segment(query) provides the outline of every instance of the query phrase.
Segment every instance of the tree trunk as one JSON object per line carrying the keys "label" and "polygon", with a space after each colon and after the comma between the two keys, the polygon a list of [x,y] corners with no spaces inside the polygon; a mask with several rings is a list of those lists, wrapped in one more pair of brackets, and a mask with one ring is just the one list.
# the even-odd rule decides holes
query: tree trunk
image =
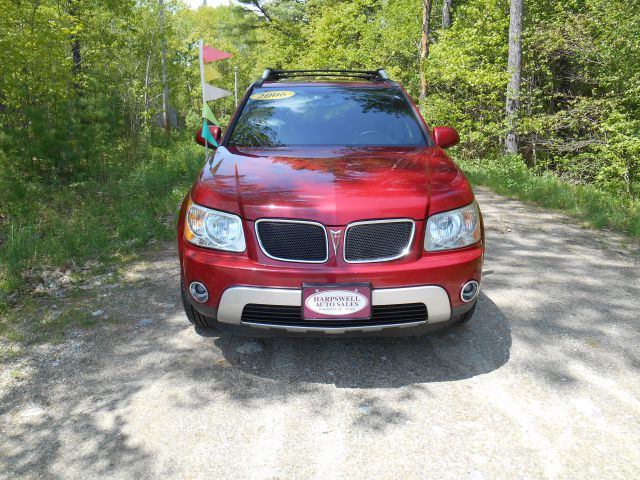
{"label": "tree trunk", "polygon": [[[79,76],[81,72],[81,64],[82,60],[81,51],[81,42],[76,31],[69,36],[71,42],[72,62],[73,60],[72,68],[73,80],[75,90],[79,89]],[[68,9],[69,15],[73,20],[75,29],[77,28],[80,22],[79,17],[79,13],[78,2],[75,0],[68,0]]]}
{"label": "tree trunk", "polygon": [[162,123],[166,134],[169,134],[170,130],[169,115],[168,108],[169,110],[169,89],[167,75],[166,46],[166,42],[164,24],[164,0],[159,0],[159,16],[160,30],[161,52],[161,66],[163,90],[162,99]]}
{"label": "tree trunk", "polygon": [[150,77],[150,70],[151,58],[152,50],[150,49],[147,54],[146,63],[144,83],[144,111],[147,112],[150,107],[149,95]]}
{"label": "tree trunk", "polygon": [[73,66],[72,71],[74,76],[78,76],[81,71],[81,48],[80,41],[75,34],[72,38],[72,46]]}
{"label": "tree trunk", "polygon": [[423,0],[422,21],[422,31],[420,49],[420,60],[419,64],[420,76],[420,101],[425,100],[427,93],[427,85],[426,76],[424,70],[424,65],[429,54],[430,36],[430,23],[432,0]]}
{"label": "tree trunk", "polygon": [[451,15],[451,11],[453,3],[453,0],[443,0],[442,19],[442,29],[447,29],[451,27],[452,19]]}
{"label": "tree trunk", "polygon": [[518,154],[517,121],[520,105],[520,88],[522,72],[522,36],[524,9],[524,0],[511,0],[508,57],[508,70],[511,76],[507,89],[505,115],[506,113],[507,129],[505,144],[505,152],[509,154]]}

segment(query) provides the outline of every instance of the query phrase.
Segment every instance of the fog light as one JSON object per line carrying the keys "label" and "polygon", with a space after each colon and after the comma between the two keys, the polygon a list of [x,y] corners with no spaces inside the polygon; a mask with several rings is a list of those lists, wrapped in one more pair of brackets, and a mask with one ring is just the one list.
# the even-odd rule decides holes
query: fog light
{"label": "fog light", "polygon": [[477,296],[479,292],[479,285],[477,281],[471,280],[463,285],[461,290],[460,295],[461,300],[468,303],[474,300]]}
{"label": "fog light", "polygon": [[208,300],[208,292],[206,288],[202,283],[198,282],[192,282],[190,285],[190,293],[193,298],[198,302],[203,303]]}

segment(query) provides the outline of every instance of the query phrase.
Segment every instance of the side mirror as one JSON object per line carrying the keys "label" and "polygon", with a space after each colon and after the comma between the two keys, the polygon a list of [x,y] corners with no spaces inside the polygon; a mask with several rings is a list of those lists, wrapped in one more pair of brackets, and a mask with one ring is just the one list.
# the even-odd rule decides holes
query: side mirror
{"label": "side mirror", "polygon": [[[202,136],[202,128],[199,128],[195,134],[195,142],[203,146],[207,146],[211,148],[217,148],[205,140]],[[209,125],[208,127],[211,134],[215,140],[219,145],[221,136],[221,127],[214,125]]]}
{"label": "side mirror", "polygon": [[446,127],[434,127],[433,132],[435,142],[438,146],[442,148],[446,148],[454,145],[458,143],[460,139],[458,133],[454,128]]}

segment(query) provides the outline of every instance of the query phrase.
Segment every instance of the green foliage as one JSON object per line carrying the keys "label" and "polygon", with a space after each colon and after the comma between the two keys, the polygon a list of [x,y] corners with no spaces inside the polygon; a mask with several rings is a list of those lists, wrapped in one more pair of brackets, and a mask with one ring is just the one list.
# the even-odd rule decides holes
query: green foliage
{"label": "green foliage", "polygon": [[[0,311],[3,304],[3,296],[21,285],[23,272],[28,269],[40,269],[82,261],[88,257],[109,258],[155,238],[173,237],[172,217],[179,201],[202,163],[201,152],[198,146],[184,146],[184,134],[165,139],[161,131],[153,126],[162,87],[160,71],[158,0],[108,0],[104,1],[84,0],[23,2],[0,0],[0,86],[0,297]],[[172,86],[171,103],[180,113],[193,110],[189,88],[198,82],[197,76],[191,80],[192,63],[197,54],[185,55],[185,50],[193,49],[178,32],[181,5],[166,2],[167,6],[165,36],[168,46],[168,76]]]}
{"label": "green foliage", "polygon": [[202,165],[202,152],[200,147],[190,142],[180,142],[172,147],[141,147],[129,154],[138,156],[135,166],[129,173],[111,176],[107,181],[88,180],[69,184],[63,188],[0,177],[0,204],[7,206],[4,222],[0,224],[0,238],[2,242],[0,250],[0,290],[7,292],[20,285],[22,272],[29,268],[49,268],[85,260],[91,257],[107,260],[118,256],[155,239],[172,239],[175,235],[175,218],[181,200]]}
{"label": "green foliage", "polygon": [[640,236],[640,202],[627,196],[620,196],[598,189],[591,185],[573,185],[561,180],[550,172],[537,175],[532,172],[520,157],[499,156],[494,158],[472,159],[461,160],[460,165],[473,183],[489,186],[498,193],[535,203],[541,206],[565,211],[599,229],[615,229],[636,236]]}
{"label": "green foliage", "polygon": [[254,51],[252,77],[257,78],[265,68],[364,68],[368,69],[384,67],[396,79],[402,82],[405,88],[414,96],[418,94],[417,56],[421,27],[420,19],[421,2],[414,0],[310,0],[303,2],[292,0],[275,0],[271,2],[262,2],[270,20],[254,15],[257,45]]}
{"label": "green foliage", "polygon": [[459,129],[463,142],[463,151],[471,153],[492,151],[499,147],[504,129],[504,97],[509,76],[506,72],[509,0],[478,0],[461,4],[455,11],[454,21],[450,29],[440,33],[438,40],[432,47],[426,68],[429,84],[428,97],[423,108],[427,122],[434,125],[450,125]]}
{"label": "green foliage", "polygon": [[[146,25],[149,4],[136,5],[128,0],[112,0],[105,2],[72,0],[62,4],[48,0],[34,3],[0,0],[3,14],[0,18],[0,53],[3,108],[0,117],[3,132],[0,147],[12,161],[15,169],[32,178],[48,183],[95,176],[96,160],[104,157],[106,148],[126,135],[137,136],[144,121],[153,111],[143,112],[142,97],[153,98],[150,85],[142,86],[146,69],[151,77],[153,63],[146,64],[144,51],[153,52],[156,40],[152,41],[154,25]],[[75,45],[80,55],[78,64],[72,54]]]}
{"label": "green foliage", "polygon": [[[187,129],[192,130],[201,125],[201,115],[202,99],[198,58],[198,44],[200,37],[208,45],[233,54],[233,59],[214,63],[222,78],[214,81],[215,85],[232,92],[234,88],[234,66],[238,67],[239,96],[243,94],[244,90],[256,77],[255,67],[257,53],[261,47],[258,42],[254,15],[245,13],[240,7],[222,6],[215,8],[201,8],[197,10],[181,9],[177,11],[174,19],[176,31],[180,31],[180,36],[175,38],[174,47],[178,53],[177,57],[184,69],[176,79],[176,87],[172,90],[179,101],[173,101],[185,115]],[[234,98],[230,96],[210,103],[211,108],[224,127],[235,109]]]}
{"label": "green foliage", "polygon": [[[573,1],[536,0],[527,2],[523,43],[524,60],[519,125],[520,146],[527,166],[535,172],[551,172],[572,183],[595,186],[607,192],[639,198],[640,191],[640,1],[577,0]],[[429,94],[423,109],[428,123],[453,125],[460,130],[463,142],[459,151],[463,158],[494,154],[501,149],[505,128],[503,116],[507,78],[506,66],[509,2],[505,0],[470,0],[456,4],[452,29],[438,33],[426,66],[429,83]]]}
{"label": "green foliage", "polygon": [[571,181],[594,185],[609,192],[627,195],[637,198],[640,194],[640,166],[638,159],[640,136],[640,37],[640,2],[590,0],[566,2],[534,2],[530,11],[525,43],[527,90],[523,99],[526,107],[522,121],[523,152],[529,165],[537,171],[552,171]]}

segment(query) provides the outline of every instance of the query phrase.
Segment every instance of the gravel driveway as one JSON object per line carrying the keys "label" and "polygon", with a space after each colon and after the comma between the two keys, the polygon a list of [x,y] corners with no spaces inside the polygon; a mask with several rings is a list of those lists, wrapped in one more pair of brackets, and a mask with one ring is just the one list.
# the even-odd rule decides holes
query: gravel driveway
{"label": "gravel driveway", "polygon": [[[109,319],[95,329],[71,329],[60,344],[27,347],[22,357],[5,367],[0,396],[0,478],[131,478],[392,479],[637,478],[640,467],[640,259],[637,247],[601,232],[581,229],[561,216],[478,189],[487,229],[487,256],[479,308],[470,324],[424,338],[392,339],[246,339],[192,328],[179,305],[177,260],[174,245],[127,267],[124,284],[96,293],[96,307]],[[22,380],[7,380],[6,369],[19,364],[26,373]]]}

